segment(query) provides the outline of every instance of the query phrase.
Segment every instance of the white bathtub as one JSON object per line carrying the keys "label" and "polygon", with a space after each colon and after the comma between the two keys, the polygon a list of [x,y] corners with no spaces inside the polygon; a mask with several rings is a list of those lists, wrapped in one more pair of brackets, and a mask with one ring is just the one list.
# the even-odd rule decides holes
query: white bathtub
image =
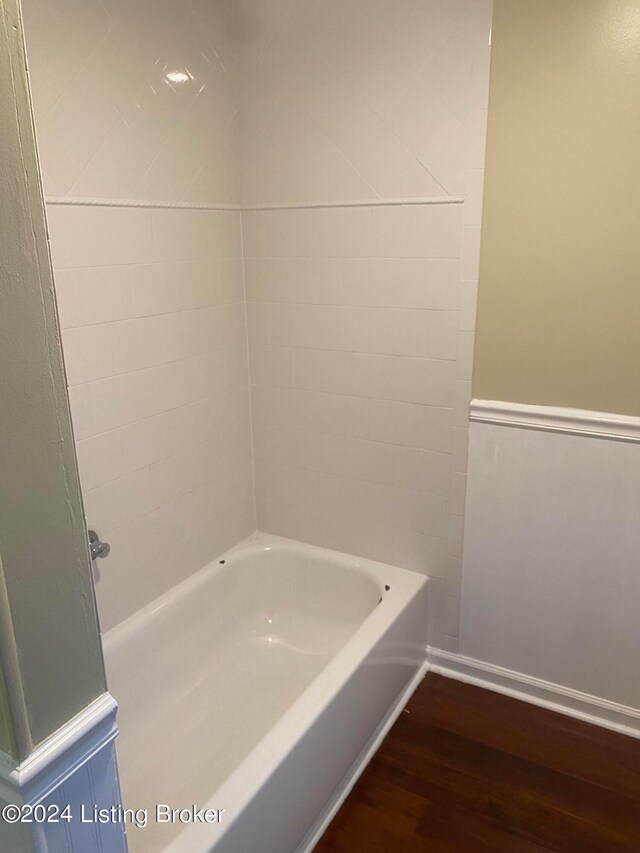
{"label": "white bathtub", "polygon": [[[375,746],[425,672],[427,578],[397,568],[257,533],[104,636],[104,647],[110,690],[120,704],[118,756],[125,808],[149,810],[150,822],[143,830],[127,823],[130,853],[205,853],[287,853],[310,850]],[[155,824],[153,817],[158,802],[172,807],[224,809],[220,823]]]}

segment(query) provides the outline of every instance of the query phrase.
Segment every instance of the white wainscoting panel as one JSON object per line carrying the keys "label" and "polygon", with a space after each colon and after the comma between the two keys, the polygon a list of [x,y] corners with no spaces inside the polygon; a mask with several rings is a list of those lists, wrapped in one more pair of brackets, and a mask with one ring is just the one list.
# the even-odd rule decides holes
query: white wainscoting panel
{"label": "white wainscoting panel", "polygon": [[[0,764],[0,810],[7,806],[44,806],[50,819],[41,823],[36,811],[33,822],[21,824],[0,820],[0,850],[20,853],[127,853],[127,847],[115,750],[115,739],[118,733],[115,719],[117,704],[110,694],[105,693],[41,744],[17,767],[10,766],[3,760]],[[114,818],[107,821],[93,820],[94,809],[108,811]]]}
{"label": "white wainscoting panel", "polygon": [[469,658],[632,708],[640,708],[640,670],[637,664],[640,641],[640,450],[637,441],[637,419],[599,413],[530,407],[480,402],[472,404],[462,590],[461,654]]}

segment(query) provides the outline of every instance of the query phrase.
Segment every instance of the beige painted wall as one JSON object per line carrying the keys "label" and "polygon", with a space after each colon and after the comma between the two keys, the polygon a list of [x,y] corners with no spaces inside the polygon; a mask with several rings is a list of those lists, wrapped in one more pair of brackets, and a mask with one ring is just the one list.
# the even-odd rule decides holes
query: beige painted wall
{"label": "beige painted wall", "polygon": [[[18,0],[0,0],[0,194],[0,401],[0,554],[2,558],[0,616],[2,666],[9,681],[11,710],[20,703],[25,717],[15,753],[21,757],[105,690],[105,682],[62,359],[27,82],[21,21]],[[19,677],[7,671],[7,654],[19,665]],[[16,651],[7,648],[7,633]]]}
{"label": "beige painted wall", "polygon": [[640,0],[495,0],[484,209],[473,393],[478,398],[564,406],[640,415],[640,285],[640,98]]}

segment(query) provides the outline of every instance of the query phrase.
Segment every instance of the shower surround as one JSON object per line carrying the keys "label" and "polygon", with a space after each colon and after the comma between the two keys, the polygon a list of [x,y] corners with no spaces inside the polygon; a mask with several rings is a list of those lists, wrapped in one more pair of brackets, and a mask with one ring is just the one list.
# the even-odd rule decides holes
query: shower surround
{"label": "shower surround", "polygon": [[457,647],[466,456],[487,98],[490,4],[484,0],[386,2],[293,0],[171,3],[24,0],[28,50],[64,346],[87,518],[113,548],[99,567],[97,590],[103,629],[111,628],[257,528],[430,574],[430,643],[454,652]]}

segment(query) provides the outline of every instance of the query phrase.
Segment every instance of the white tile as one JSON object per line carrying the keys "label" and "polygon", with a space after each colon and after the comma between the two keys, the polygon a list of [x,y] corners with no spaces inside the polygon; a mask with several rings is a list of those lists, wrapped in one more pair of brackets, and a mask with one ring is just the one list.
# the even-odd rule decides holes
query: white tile
{"label": "white tile", "polygon": [[103,266],[105,267],[61,268],[55,272],[55,289],[60,321],[62,329],[105,323],[131,318],[135,316],[132,291],[131,268],[123,266]]}
{"label": "white tile", "polygon": [[145,366],[145,358],[141,349],[138,324],[134,319],[117,322],[72,328],[66,330],[63,334],[63,348],[69,385],[79,384],[101,378],[129,372]]}
{"label": "white tile", "polygon": [[457,337],[457,362],[456,375],[457,379],[464,381],[470,381],[472,377],[475,334],[473,331],[459,331]]}
{"label": "white tile", "polygon": [[391,207],[376,207],[372,209],[372,250],[375,257],[460,258],[462,246],[462,229],[463,207],[459,204],[435,204],[426,205]]}
{"label": "white tile", "polygon": [[270,143],[288,165],[290,179],[287,183],[287,190],[291,198],[301,199],[296,190],[300,184],[299,174],[304,171],[304,185],[317,199],[331,201],[337,197],[350,198],[368,197],[372,189],[336,145],[322,132],[304,109],[304,105],[296,101],[283,99],[273,105],[267,121],[261,125]]}
{"label": "white tile", "polygon": [[390,354],[438,359],[456,359],[458,322],[456,311],[436,311],[395,308],[384,308],[376,310],[373,340],[373,346],[377,351]]}
{"label": "white tile", "polygon": [[[92,105],[92,121],[87,123],[86,114],[88,103],[86,87],[83,68],[75,78],[81,80],[80,89],[85,89],[79,99],[77,89],[70,87],[60,96],[38,123],[39,150],[47,155],[43,172],[43,178],[47,193],[56,196],[65,196],[73,190],[80,172],[91,160],[95,150],[99,147],[112,126],[118,121],[118,112],[111,103],[100,102],[97,97]],[[79,192],[75,195],[86,197],[86,193]]]}
{"label": "white tile", "polygon": [[471,381],[467,381],[457,380],[455,384],[454,421],[454,426],[468,428],[469,424],[469,416],[470,404],[472,397],[472,388]]}
{"label": "white tile", "polygon": [[114,263],[110,258],[105,261],[101,243],[102,210],[96,207],[82,206],[47,205],[47,219],[53,265],[55,270],[73,267],[83,267],[94,266],[104,263]]}
{"label": "white tile", "polygon": [[226,390],[247,386],[249,379],[249,353],[246,346],[242,346],[216,352],[216,369],[214,373],[214,378],[216,382],[220,379],[219,386],[219,390]]}
{"label": "white tile", "polygon": [[369,414],[369,401],[363,398],[329,394],[324,393],[317,396],[319,430],[346,436],[351,436],[365,438],[376,438],[368,434]]}
{"label": "white tile", "polygon": [[451,491],[451,458],[449,454],[404,447],[394,447],[394,484],[402,488],[411,489],[437,495],[448,496]]}
{"label": "white tile", "polygon": [[307,390],[341,394],[347,394],[354,393],[355,382],[353,376],[353,368],[347,361],[347,354],[307,349],[301,349],[288,352],[293,354],[293,381],[294,387]]}
{"label": "white tile", "polygon": [[317,311],[318,325],[317,346],[322,349],[326,349],[357,352],[373,352],[382,345],[380,330],[380,310],[375,308],[344,306],[318,306]]}
{"label": "white tile", "polygon": [[252,211],[248,210],[241,213],[242,228],[243,252],[245,259],[264,257],[266,253],[264,229],[264,219],[261,211]]}
{"label": "white tile", "polygon": [[452,448],[453,411],[450,409],[384,400],[372,400],[368,400],[369,418],[368,434],[370,438],[395,444],[435,451],[450,452]]}
{"label": "white tile", "polygon": [[196,356],[216,347],[214,317],[210,309],[199,309],[189,311],[151,316],[141,318],[135,322],[138,343],[141,353],[142,366],[150,366],[179,360]]}
{"label": "white tile", "polygon": [[88,390],[92,419],[93,435],[194,402],[212,393],[210,360],[206,357],[198,357],[103,379],[76,387]]}
{"label": "white tile", "polygon": [[289,427],[299,429],[318,430],[318,399],[315,393],[291,389],[254,385],[252,389],[252,416],[255,422],[274,426]]}
{"label": "white tile", "polygon": [[287,390],[284,391],[285,399],[283,409],[286,420],[292,427],[297,429],[312,430],[318,429],[320,420],[319,409],[319,399],[317,394],[296,389]]}
{"label": "white tile", "polygon": [[159,506],[161,501],[157,492],[153,489],[148,468],[143,468],[121,478],[112,481],[94,489],[86,490],[83,495],[86,516],[88,526],[101,531],[114,529],[143,515]]}
{"label": "white tile", "polygon": [[291,387],[293,383],[293,362],[292,349],[284,347],[251,345],[249,353],[251,376],[251,382],[256,385],[266,385],[276,387]]}
{"label": "white tile", "polygon": [[[282,427],[259,424],[255,424],[253,431],[254,454],[257,461],[279,466],[294,465],[296,460],[296,449],[298,438],[298,433],[287,426]],[[302,467],[314,467],[308,464]]]}
{"label": "white tile", "polygon": [[280,422],[284,416],[282,413],[283,406],[276,401],[276,393],[285,389],[275,389],[265,386],[253,385],[251,388],[251,414],[253,423],[257,423],[267,425],[276,425]]}
{"label": "white tile", "polygon": [[459,306],[459,260],[411,258],[395,258],[393,259],[378,259],[375,263],[376,272],[382,280],[380,304],[390,307],[405,308],[418,308],[438,310],[456,310]]}
{"label": "white tile", "polygon": [[270,306],[264,303],[250,302],[246,305],[247,311],[247,316],[248,338],[252,346],[267,346],[269,343],[269,314]]}
{"label": "white tile", "polygon": [[433,451],[450,452],[453,447],[453,428],[455,420],[455,413],[453,409],[434,406],[428,406],[419,408],[419,420],[420,440],[417,446]]}
{"label": "white tile", "polygon": [[242,348],[247,346],[247,327],[245,309],[243,303],[227,303],[211,309],[211,314],[213,337],[213,343],[216,349],[227,348]]}
{"label": "white tile", "polygon": [[258,488],[257,497],[257,522],[259,530],[275,535],[298,540],[299,532],[296,507],[285,493],[274,492],[270,487]]}
{"label": "white tile", "polygon": [[269,343],[273,346],[302,347],[316,347],[318,340],[318,320],[316,308],[312,306],[283,304],[274,304],[269,307],[268,318]]}
{"label": "white tile", "polygon": [[484,103],[481,107],[472,109],[470,113],[468,128],[468,133],[466,151],[466,157],[467,167],[471,169],[484,169],[485,163],[486,141],[487,109]]}
{"label": "white tile", "polygon": [[460,302],[459,325],[460,330],[470,331],[474,331],[476,327],[476,322],[478,291],[478,282],[462,280],[460,283]]}
{"label": "white tile", "polygon": [[[396,488],[393,497],[393,513],[392,520],[395,527],[439,538],[445,538],[450,535],[450,523],[449,502],[445,497],[419,492]],[[450,540],[449,549],[449,554],[455,557]]]}
{"label": "white tile", "polygon": [[477,280],[479,276],[481,229],[479,226],[465,226],[462,255],[461,276],[463,280]]}
{"label": "white tile", "polygon": [[353,259],[315,258],[292,258],[291,287],[289,294],[290,302],[323,305],[341,305],[345,300],[345,292],[348,282],[353,280]]}
{"label": "white tile", "polygon": [[367,416],[366,433],[369,438],[394,444],[415,447],[421,447],[420,413],[421,407],[415,404],[384,400],[371,399],[365,402]]}
{"label": "white tile", "polygon": [[196,262],[153,263],[130,267],[134,302],[136,315],[141,317],[188,310],[215,305],[219,302],[218,268],[215,262],[202,261]]}
{"label": "white tile", "polygon": [[447,540],[404,529],[395,528],[393,532],[394,564],[412,571],[417,571],[427,575],[431,578],[438,578],[444,575],[447,556]]}
{"label": "white tile", "polygon": [[297,301],[292,298],[293,292],[293,286],[291,270],[291,258],[257,258],[245,257],[244,267],[247,298],[247,302],[288,302]]}
{"label": "white tile", "polygon": [[243,263],[242,257],[228,257],[217,259],[218,272],[217,275],[219,300],[222,304],[238,302],[244,302],[245,297]]}
{"label": "white tile", "polygon": [[147,208],[127,208],[105,207],[100,209],[100,219],[101,235],[100,249],[102,256],[102,262],[112,264],[131,264],[152,262],[156,256],[155,248],[153,244],[151,226],[151,211]]}
{"label": "white tile", "polygon": [[446,406],[452,404],[454,381],[454,366],[453,362],[403,358],[372,354],[308,350],[294,350],[294,381],[296,387],[325,392]]}
{"label": "white tile", "polygon": [[153,237],[153,256],[155,260],[168,261],[182,261],[203,260],[222,256],[229,257],[239,257],[241,253],[241,235],[239,214],[234,212],[216,211],[160,209],[151,209],[151,222]]}
{"label": "white tile", "polygon": [[316,250],[315,254],[319,257],[343,257],[366,258],[370,256],[372,248],[371,243],[371,207],[344,207],[342,208],[320,208],[316,210]]}
{"label": "white tile", "polygon": [[228,455],[230,448],[222,446],[222,442],[212,441],[162,459],[150,466],[148,476],[151,488],[159,504],[167,503],[179,496],[190,492],[221,475],[228,467],[222,457],[225,450]]}
{"label": "white tile", "polygon": [[389,378],[388,387],[381,396],[402,401],[422,403],[439,407],[448,407],[452,405],[454,386],[454,362],[411,358],[397,358],[389,357],[384,363],[389,369]]}
{"label": "white tile", "polygon": [[[487,3],[408,3],[399,8],[385,1],[308,4],[251,2],[251,35],[214,4],[196,0],[197,18],[161,0],[151,28],[137,3],[83,4],[48,3],[24,3],[35,34],[28,36],[45,186],[50,194],[215,203],[243,201],[268,204],[466,194],[465,205],[367,206],[233,212],[199,210],[49,206],[48,213],[82,479],[93,513],[113,527],[113,573],[105,571],[98,590],[106,624],[113,624],[250,531],[256,523],[251,484],[247,333],[250,348],[258,520],[266,529],[428,572],[435,580],[432,641],[457,644],[461,537],[481,206],[487,86]],[[195,79],[180,90],[167,86],[159,55],[190,69]]]}
{"label": "white tile", "polygon": [[94,434],[95,430],[90,394],[90,385],[83,385],[73,386],[68,388],[70,406],[71,410],[74,435],[76,441]]}
{"label": "white tile", "polygon": [[92,418],[92,428],[88,435],[96,435],[158,413],[163,409],[153,410],[148,391],[152,371],[141,370],[93,381],[76,387],[80,389],[86,389]]}
{"label": "white tile", "polygon": [[309,257],[317,254],[316,222],[316,211],[312,209],[292,209],[290,210],[265,211],[260,214],[263,220],[265,254],[270,257]]}
{"label": "white tile", "polygon": [[464,222],[465,226],[480,226],[481,222],[484,182],[484,169],[470,169],[466,171],[465,180],[465,189]]}
{"label": "white tile", "polygon": [[332,469],[336,473],[346,476],[375,482],[392,484],[395,480],[395,448],[387,444],[342,436],[339,445],[339,452],[332,460]]}

